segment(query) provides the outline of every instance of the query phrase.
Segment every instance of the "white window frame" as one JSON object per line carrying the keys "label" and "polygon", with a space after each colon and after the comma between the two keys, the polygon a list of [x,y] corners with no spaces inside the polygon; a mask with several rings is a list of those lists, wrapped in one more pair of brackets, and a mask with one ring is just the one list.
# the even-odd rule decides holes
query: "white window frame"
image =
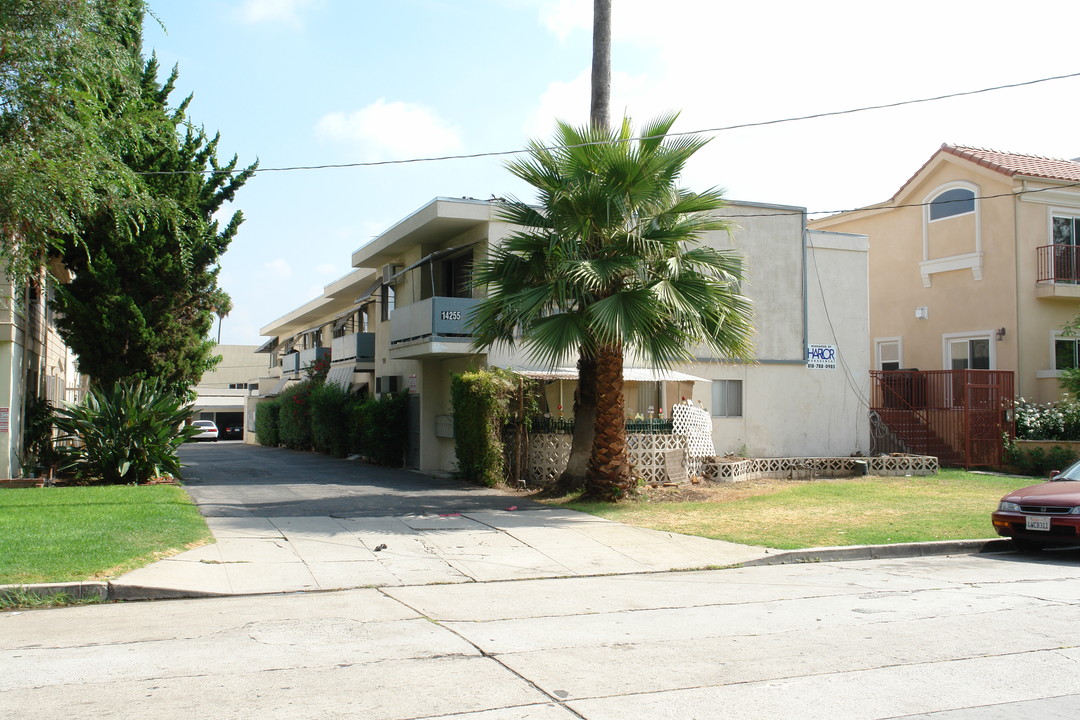
{"label": "white window frame", "polygon": [[897,361],[900,368],[904,367],[903,362],[903,339],[901,335],[894,337],[875,338],[875,365],[878,371],[882,370],[883,361],[882,358],[882,346],[892,344],[897,345]]}
{"label": "white window frame", "polygon": [[[743,379],[713,379],[710,386],[711,416],[714,418],[741,418],[745,416],[745,385]],[[720,413],[719,403],[717,401],[717,394],[716,390],[719,383],[725,383],[725,387],[730,387],[729,383],[738,383],[739,401],[738,414],[726,414],[727,408],[724,408],[724,414]]]}
{"label": "white window frame", "polygon": [[1056,344],[1058,340],[1071,340],[1080,345],[1080,337],[1073,335],[1069,335],[1059,330],[1053,330],[1050,335],[1049,353],[1051,373],[1050,377],[1060,377],[1061,371],[1066,368],[1058,368],[1056,364]]}
{"label": "white window frame", "polygon": [[[924,287],[930,287],[932,274],[963,269],[971,269],[974,280],[983,280],[983,248],[981,228],[981,204],[979,200],[980,190],[979,185],[966,181],[953,181],[939,186],[923,197],[922,206],[923,252],[920,270]],[[973,213],[965,213],[935,220],[930,220],[930,203],[943,193],[953,189],[968,189],[975,195],[975,248],[974,252],[933,259],[929,259],[929,229],[931,223],[945,222],[958,217],[965,217]]]}
{"label": "white window frame", "polygon": [[943,350],[942,361],[942,369],[947,370],[952,370],[951,342],[964,340],[968,341],[975,340],[988,340],[989,350],[989,369],[997,369],[995,331],[991,329],[971,332],[948,333],[942,335]]}

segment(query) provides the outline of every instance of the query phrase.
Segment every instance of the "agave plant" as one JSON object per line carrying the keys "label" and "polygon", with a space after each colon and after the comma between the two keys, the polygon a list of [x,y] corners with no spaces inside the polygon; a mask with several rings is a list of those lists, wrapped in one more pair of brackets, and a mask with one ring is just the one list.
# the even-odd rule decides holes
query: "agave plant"
{"label": "agave plant", "polygon": [[61,408],[56,411],[55,425],[77,443],[65,450],[66,460],[63,467],[76,470],[80,475],[105,483],[138,483],[166,475],[177,477],[181,474],[177,449],[199,430],[183,424],[191,413],[191,406],[160,382],[138,380],[133,382],[118,382],[110,388],[93,388],[80,405]]}

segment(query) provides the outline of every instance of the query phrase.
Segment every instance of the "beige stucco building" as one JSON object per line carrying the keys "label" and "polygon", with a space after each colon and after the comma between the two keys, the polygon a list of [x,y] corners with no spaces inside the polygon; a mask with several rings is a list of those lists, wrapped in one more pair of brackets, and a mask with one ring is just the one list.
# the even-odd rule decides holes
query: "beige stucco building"
{"label": "beige stucco building", "polygon": [[1018,395],[1045,403],[1060,397],[1059,371],[1077,365],[1078,339],[1061,335],[1061,329],[1080,312],[1080,162],[944,145],[887,202],[810,222],[811,228],[864,234],[870,240],[870,329],[873,366],[879,370],[997,369],[1014,371]]}
{"label": "beige stucco building", "polygon": [[[33,476],[33,470],[23,452],[24,417],[27,403],[34,397],[47,399],[53,407],[80,400],[85,389],[76,367],[76,358],[56,332],[50,302],[52,280],[44,273],[27,283],[13,284],[6,276],[0,276],[0,479]],[[63,268],[58,266],[54,271],[64,273]]]}
{"label": "beige stucco building", "polygon": [[[844,455],[871,451],[865,400],[869,384],[867,257],[865,236],[806,230],[803,208],[735,202],[723,210],[737,227],[732,234],[713,232],[704,240],[713,246],[740,250],[747,260],[749,282],[743,291],[755,302],[757,363],[746,365],[698,352],[695,361],[658,374],[640,360],[628,359],[625,390],[628,415],[670,413],[673,404],[687,398],[710,410],[716,451],[764,457]],[[329,381],[375,393],[408,389],[412,406],[408,465],[423,470],[453,470],[455,463],[450,397],[451,374],[487,366],[505,367],[546,379],[547,413],[570,417],[576,380],[572,369],[543,367],[522,352],[500,347],[482,354],[474,351],[465,318],[478,301],[469,282],[469,266],[513,229],[496,218],[496,205],[485,200],[436,198],[352,254],[353,272],[325,287],[324,294],[263,327],[269,370],[259,384],[259,396],[249,399],[249,426],[255,403],[278,392],[291,379],[303,379],[303,368],[318,358],[331,358]],[[819,357],[808,363],[808,347],[817,346]]]}

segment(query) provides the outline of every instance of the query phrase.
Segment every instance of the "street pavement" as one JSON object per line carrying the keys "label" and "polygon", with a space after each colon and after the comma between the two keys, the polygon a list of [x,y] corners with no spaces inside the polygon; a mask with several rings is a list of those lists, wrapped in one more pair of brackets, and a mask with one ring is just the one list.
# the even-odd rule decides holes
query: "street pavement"
{"label": "street pavement", "polygon": [[523,495],[291,451],[218,443],[183,448],[189,488],[218,541],[123,576],[109,587],[112,599],[187,598],[0,613],[0,719],[62,715],[74,718],[315,718],[517,720],[694,718],[996,720],[1020,716],[1059,720],[1080,715],[1080,550],[1017,554],[987,542],[809,550],[792,554],[634,528],[533,503]]}
{"label": "street pavement", "polygon": [[973,720],[1029,718],[1074,720],[1080,708],[1080,557],[1073,551],[1026,555],[1007,553],[761,566],[720,570],[371,588],[344,591],[110,604],[0,614],[0,719],[59,716],[74,718],[364,718],[368,720],[629,720],[742,718],[848,720],[878,719]]}

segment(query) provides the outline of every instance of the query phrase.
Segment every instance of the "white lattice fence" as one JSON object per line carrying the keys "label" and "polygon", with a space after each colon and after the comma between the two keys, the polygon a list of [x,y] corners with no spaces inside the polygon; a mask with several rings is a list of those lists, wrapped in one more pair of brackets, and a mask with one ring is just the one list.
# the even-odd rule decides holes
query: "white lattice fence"
{"label": "white lattice fence", "polygon": [[[627,437],[628,450],[635,474],[648,482],[664,482],[668,480],[665,470],[665,452],[683,450],[684,467],[689,475],[701,473],[701,461],[694,458],[687,458],[687,439],[683,435],[630,433]],[[554,481],[564,470],[568,461],[573,436],[565,434],[535,434],[529,436],[528,464],[526,482],[533,484],[546,484]]]}
{"label": "white lattice fence", "polygon": [[547,484],[555,481],[565,468],[568,462],[572,443],[572,435],[551,433],[553,434],[530,434],[528,441],[528,448],[526,474],[526,481],[531,484]]}
{"label": "white lattice fence", "polygon": [[905,475],[922,476],[935,474],[939,470],[938,458],[930,456],[900,455],[894,456],[853,458],[849,457],[819,457],[751,459],[716,463],[714,481],[733,482],[765,478],[772,479],[792,478],[799,479],[848,475],[856,472],[856,462],[866,462],[868,474],[883,476],[901,476]]}

